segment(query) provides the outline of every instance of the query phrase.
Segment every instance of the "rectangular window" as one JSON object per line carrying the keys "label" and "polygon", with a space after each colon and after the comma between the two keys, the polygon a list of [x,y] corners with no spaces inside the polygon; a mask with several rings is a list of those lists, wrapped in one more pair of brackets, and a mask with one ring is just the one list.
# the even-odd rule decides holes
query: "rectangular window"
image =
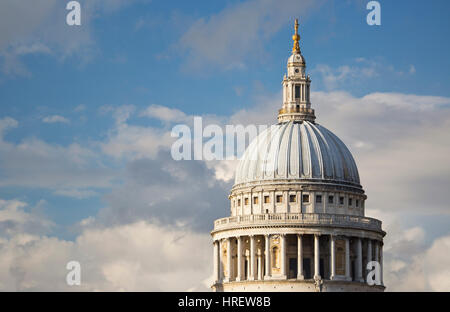
{"label": "rectangular window", "polygon": [[291,203],[295,203],[296,201],[296,195],[290,195],[290,201]]}
{"label": "rectangular window", "polygon": [[295,85],[295,99],[299,99],[300,97],[300,85]]}
{"label": "rectangular window", "polygon": [[244,200],[245,205],[248,205],[249,204],[249,200],[250,199],[246,198]]}
{"label": "rectangular window", "polygon": [[339,203],[340,205],[344,205],[344,197],[342,196],[340,197],[339,198]]}
{"label": "rectangular window", "polygon": [[322,195],[316,195],[316,203],[322,203]]}
{"label": "rectangular window", "polygon": [[334,202],[334,196],[330,195],[329,197],[328,195],[328,202],[329,204],[333,204]]}
{"label": "rectangular window", "polygon": [[264,196],[264,203],[267,203],[265,204],[270,203],[270,199],[269,196]]}
{"label": "rectangular window", "polygon": [[239,198],[238,200],[238,206],[242,205],[241,204],[241,200]]}
{"label": "rectangular window", "polygon": [[349,198],[348,201],[349,206],[352,206],[352,198]]}
{"label": "rectangular window", "polygon": [[282,203],[282,195],[277,195],[276,198],[276,202],[278,203]]}
{"label": "rectangular window", "polygon": [[308,194],[304,194],[302,199],[303,203],[309,203],[309,195]]}
{"label": "rectangular window", "polygon": [[258,204],[259,198],[258,197],[254,197],[253,200],[253,204]]}
{"label": "rectangular window", "polygon": [[356,207],[359,207],[359,200],[357,199],[356,198],[355,203]]}

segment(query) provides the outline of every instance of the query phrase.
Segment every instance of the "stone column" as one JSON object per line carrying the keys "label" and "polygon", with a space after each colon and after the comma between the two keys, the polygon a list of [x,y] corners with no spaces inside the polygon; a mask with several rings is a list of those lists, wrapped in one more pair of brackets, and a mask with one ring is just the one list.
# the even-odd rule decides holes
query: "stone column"
{"label": "stone column", "polygon": [[330,235],[330,259],[331,257],[330,262],[330,279],[333,280],[335,279],[336,273],[335,271],[336,265],[335,246],[335,237],[334,235]]}
{"label": "stone column", "polygon": [[305,102],[306,96],[305,97],[306,93],[305,88],[305,84],[302,84],[302,102]]}
{"label": "stone column", "polygon": [[316,234],[314,234],[314,280],[319,279],[321,278],[320,273],[320,235]]}
{"label": "stone column", "polygon": [[240,236],[238,237],[237,238],[237,274],[236,281],[241,281],[242,277],[242,237]]}
{"label": "stone column", "polygon": [[252,235],[250,237],[250,265],[249,280],[254,280],[255,278],[256,261],[255,252],[255,237],[256,236]]}
{"label": "stone column", "polygon": [[381,285],[384,285],[383,280],[383,245],[381,241],[380,243],[380,251],[379,249],[380,255],[380,277]]}
{"label": "stone column", "polygon": [[214,263],[214,283],[216,283],[220,282],[220,270],[219,272],[220,266],[220,257],[219,240],[218,242],[217,240],[213,242],[214,248],[213,252]]}
{"label": "stone column", "polygon": [[351,281],[350,267],[350,242],[348,237],[345,237],[345,275],[347,280],[350,281]]}
{"label": "stone column", "polygon": [[232,257],[231,242],[231,238],[228,238],[226,239],[227,243],[227,273],[228,273],[225,279],[225,282],[227,282],[231,281],[232,275]]}
{"label": "stone column", "polygon": [[270,235],[265,235],[265,274],[264,279],[269,279],[270,277]]}
{"label": "stone column", "polygon": [[261,250],[258,251],[257,266],[257,278],[258,280],[262,280],[262,254]]}
{"label": "stone column", "polygon": [[356,280],[360,282],[364,282],[364,280],[362,277],[362,246],[361,239],[358,237],[356,241],[357,245],[357,265],[356,276]]}
{"label": "stone column", "polygon": [[281,258],[280,256],[281,264],[281,278],[283,279],[287,278],[286,271],[286,234],[282,234],[280,235],[281,241]]}
{"label": "stone column", "polygon": [[298,249],[297,258],[297,271],[298,269],[297,275],[297,279],[300,280],[304,280],[303,269],[303,249],[302,238],[302,234],[298,234],[297,237],[298,244],[297,249]]}
{"label": "stone column", "polygon": [[372,242],[369,238],[368,240],[367,247],[367,262],[369,262],[373,260],[372,257]]}
{"label": "stone column", "polygon": [[[250,273],[251,271],[251,267],[250,256],[248,256],[246,254],[247,266],[246,264],[247,272],[246,280],[249,280],[251,275]],[[249,254],[250,255],[250,251]]]}
{"label": "stone column", "polygon": [[374,242],[375,246],[375,251],[374,260],[378,262],[380,262],[379,259],[379,245],[378,241],[376,241]]}

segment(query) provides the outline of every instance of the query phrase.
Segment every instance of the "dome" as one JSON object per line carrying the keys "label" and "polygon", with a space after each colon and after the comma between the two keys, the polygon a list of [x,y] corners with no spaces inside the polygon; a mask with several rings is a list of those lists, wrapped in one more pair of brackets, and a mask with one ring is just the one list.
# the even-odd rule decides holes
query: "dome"
{"label": "dome", "polygon": [[235,185],[252,182],[272,180],[321,180],[321,182],[328,182],[350,184],[354,186],[361,187],[357,168],[354,160],[350,152],[343,142],[329,130],[319,124],[308,121],[290,121],[271,126],[261,133],[252,141],[244,153],[236,170]]}
{"label": "dome", "polygon": [[[357,168],[351,153],[342,141],[330,131],[316,122],[315,111],[310,102],[311,78],[305,73],[306,65],[299,46],[298,19],[295,24],[294,44],[282,82],[282,106],[278,111],[277,124],[264,128],[256,127],[260,132],[247,147],[236,169],[235,182],[229,195],[229,216],[215,220],[212,235],[214,246],[214,283],[212,287],[215,291],[292,291],[300,292],[321,291],[385,291],[382,281],[383,263],[383,237],[387,234],[382,230],[382,221],[364,216],[367,197],[361,185]],[[364,276],[365,269],[374,260],[378,265],[378,277]],[[247,136],[239,131],[237,144],[232,143],[239,148]],[[248,125],[247,134],[255,130],[255,125]]]}
{"label": "dome", "polygon": [[288,65],[290,63],[296,63],[305,64],[305,60],[303,56],[299,53],[297,54],[293,54],[289,57],[288,61]]}

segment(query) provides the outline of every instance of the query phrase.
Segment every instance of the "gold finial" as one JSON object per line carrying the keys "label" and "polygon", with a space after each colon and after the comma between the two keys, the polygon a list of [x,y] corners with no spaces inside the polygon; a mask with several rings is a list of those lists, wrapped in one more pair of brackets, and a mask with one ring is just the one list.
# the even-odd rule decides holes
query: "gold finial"
{"label": "gold finial", "polygon": [[295,19],[295,33],[292,37],[292,38],[294,41],[293,50],[292,48],[293,53],[300,53],[300,49],[299,44],[300,37],[298,33],[298,29],[299,25],[298,23],[298,19]]}

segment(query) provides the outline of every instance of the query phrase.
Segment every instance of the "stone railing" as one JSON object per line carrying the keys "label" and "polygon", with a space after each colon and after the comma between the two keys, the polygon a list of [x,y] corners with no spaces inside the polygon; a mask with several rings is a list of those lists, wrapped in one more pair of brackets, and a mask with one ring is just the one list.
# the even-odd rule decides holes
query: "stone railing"
{"label": "stone railing", "polygon": [[332,214],[308,213],[270,213],[266,214],[258,214],[238,216],[223,218],[215,220],[214,227],[214,231],[220,230],[251,226],[271,226],[294,225],[317,226],[340,227],[345,227],[382,231],[381,221],[371,218],[359,216]]}

